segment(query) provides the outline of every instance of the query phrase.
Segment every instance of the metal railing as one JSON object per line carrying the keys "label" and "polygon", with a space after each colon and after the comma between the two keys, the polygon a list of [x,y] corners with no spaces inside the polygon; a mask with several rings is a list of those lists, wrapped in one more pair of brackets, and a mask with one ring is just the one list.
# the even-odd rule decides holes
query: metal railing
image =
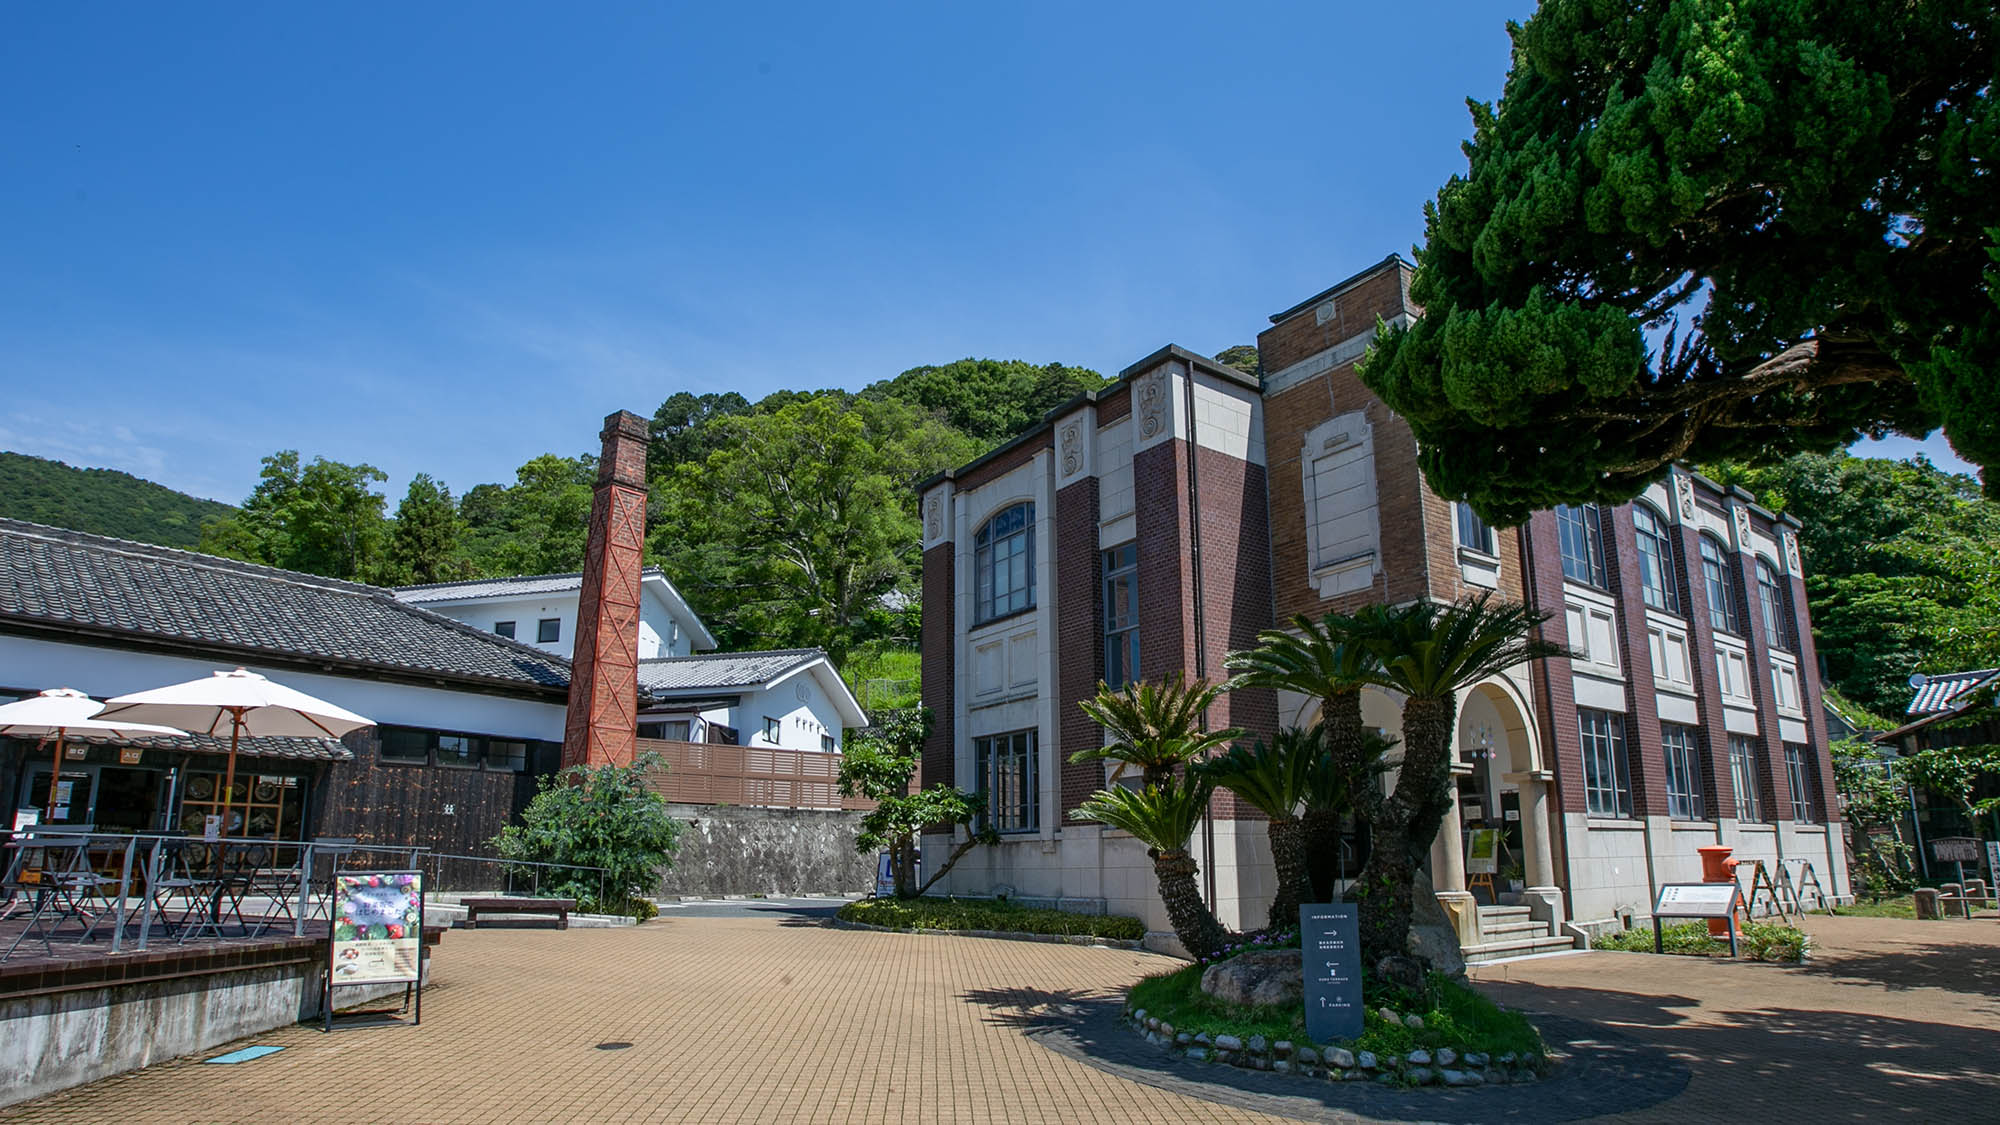
{"label": "metal railing", "polygon": [[[425,883],[426,898],[433,894],[464,893],[466,888],[448,891],[443,874],[447,862],[454,865],[469,863],[498,866],[502,868],[502,893],[517,894],[521,879],[525,878],[529,895],[538,897],[545,876],[553,882],[558,878],[556,872],[593,872],[598,891],[595,902],[601,905],[606,903],[610,870],[604,867],[517,860],[434,852],[429,852],[426,857],[432,862]],[[489,888],[479,887],[470,889],[484,890]]]}

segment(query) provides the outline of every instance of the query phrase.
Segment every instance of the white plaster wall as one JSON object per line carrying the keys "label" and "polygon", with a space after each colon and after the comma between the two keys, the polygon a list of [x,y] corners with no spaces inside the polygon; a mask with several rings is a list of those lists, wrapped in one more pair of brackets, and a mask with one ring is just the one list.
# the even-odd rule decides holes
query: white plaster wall
{"label": "white plaster wall", "polygon": [[[565,706],[562,702],[547,702],[290,670],[251,664],[248,669],[382,723],[559,742],[563,738]],[[98,697],[118,695],[200,678],[234,666],[225,662],[0,635],[0,685],[33,690],[68,686]]]}
{"label": "white plaster wall", "polygon": [[[738,706],[728,709],[721,721],[738,729],[741,745],[762,747],[777,746],[790,749],[822,751],[821,735],[832,735],[836,752],[843,747],[842,721],[832,698],[811,669],[805,669],[767,689],[747,691]],[[765,737],[765,717],[778,718],[780,725],[780,738],[775,744]]]}
{"label": "white plaster wall", "polygon": [[[490,633],[495,632],[495,623],[512,620],[516,623],[515,641],[566,658],[571,656],[576,626],[579,597],[577,592],[559,592],[516,598],[491,599],[455,604],[417,603],[419,608],[426,609]],[[536,641],[539,620],[555,617],[560,623],[558,641],[545,644]]]}
{"label": "white plaster wall", "polygon": [[1648,858],[1648,829],[1645,820],[1604,820],[1573,813],[1565,814],[1572,913],[1578,920],[1605,919],[1625,910],[1649,917],[1653,897]]}

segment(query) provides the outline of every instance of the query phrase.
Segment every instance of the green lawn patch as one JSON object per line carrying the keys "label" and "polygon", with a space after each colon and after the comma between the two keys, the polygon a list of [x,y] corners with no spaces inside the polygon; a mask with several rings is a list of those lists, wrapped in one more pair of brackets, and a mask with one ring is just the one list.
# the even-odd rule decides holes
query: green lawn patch
{"label": "green lawn patch", "polygon": [[1913,898],[1908,895],[1888,898],[1833,907],[1818,913],[1848,916],[1911,919],[1916,917]]}
{"label": "green lawn patch", "polygon": [[[1807,935],[1790,925],[1748,920],[1739,927],[1739,946],[1743,959],[1784,963],[1797,963],[1804,961],[1808,943]],[[1729,950],[1728,937],[1711,935],[1704,920],[1664,926],[1661,934],[1662,950],[1668,954],[1727,957]],[[1650,927],[1640,927],[1593,940],[1593,949],[1654,953],[1654,935]]]}
{"label": "green lawn patch", "polygon": [[1027,907],[1003,900],[927,897],[918,899],[870,898],[843,905],[837,916],[843,920],[897,929],[977,930],[1050,935],[1076,935],[1136,941],[1145,937],[1145,925],[1135,917],[1112,915],[1092,915],[1052,909]]}
{"label": "green lawn patch", "polygon": [[[1369,998],[1362,1036],[1351,1042],[1336,1045],[1383,1055],[1403,1055],[1416,1048],[1449,1048],[1539,1060],[1545,1054],[1541,1036],[1523,1014],[1503,1009],[1465,983],[1433,973],[1429,1008],[1414,1011],[1423,1019],[1421,1029],[1391,1023],[1378,1011],[1384,1004],[1407,1013],[1411,1009],[1398,996],[1384,996],[1364,979],[1364,995]],[[1176,1032],[1232,1035],[1247,1041],[1251,1035],[1306,1044],[1303,1005],[1245,1006],[1227,1004],[1201,991],[1200,982],[1205,966],[1195,965],[1140,980],[1127,995],[1127,1012],[1142,1010],[1172,1025]]]}

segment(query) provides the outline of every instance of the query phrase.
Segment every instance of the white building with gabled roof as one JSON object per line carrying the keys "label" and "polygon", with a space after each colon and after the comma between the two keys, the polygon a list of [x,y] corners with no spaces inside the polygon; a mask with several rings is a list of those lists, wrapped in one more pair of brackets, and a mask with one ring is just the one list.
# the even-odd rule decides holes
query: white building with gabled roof
{"label": "white building with gabled roof", "polygon": [[[577,628],[582,582],[581,573],[481,579],[401,587],[395,591],[397,599],[569,659]],[[641,659],[680,657],[717,648],[715,638],[659,567],[648,567],[641,573],[641,607],[639,653]]]}
{"label": "white building with gabled roof", "polygon": [[642,695],[639,737],[701,742],[723,741],[748,746],[840,752],[844,729],[867,726],[866,714],[823,650],[812,648],[641,659],[637,675]]}

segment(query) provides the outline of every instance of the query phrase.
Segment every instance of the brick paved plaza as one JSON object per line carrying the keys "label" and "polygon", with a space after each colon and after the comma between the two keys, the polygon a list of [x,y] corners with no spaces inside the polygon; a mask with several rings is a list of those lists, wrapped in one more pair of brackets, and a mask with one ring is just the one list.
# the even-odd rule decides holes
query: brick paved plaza
{"label": "brick paved plaza", "polygon": [[[809,1121],[1271,1121],[1279,1118],[1183,1095],[1184,1081],[1143,1084],[1054,1052],[1026,1034],[1046,1002],[1100,998],[1171,962],[1147,954],[1010,941],[897,935],[826,928],[816,920],[775,913],[724,917],[672,916],[634,929],[456,931],[441,948],[422,1026],[319,1031],[295,1026],[245,1042],[285,1045],[279,1054],[233,1067],[170,1063],[0,1112],[3,1121],[493,1122],[574,1120]],[[2000,1027],[2000,923],[1922,923],[1840,918],[1810,920],[1824,953],[1799,969],[1602,953],[1483,966],[1475,974],[1507,1004],[1602,1023],[1684,1060],[1693,1076],[1680,1096],[1615,1120],[1690,1122],[1759,1113],[1776,1120],[1982,1119],[2000,1097],[1991,1051]],[[1482,1119],[1477,1103],[1437,1090],[1409,1092],[1395,1116]],[[1328,1103],[1313,1116],[1338,1119],[1339,1091],[1313,1087]]]}

